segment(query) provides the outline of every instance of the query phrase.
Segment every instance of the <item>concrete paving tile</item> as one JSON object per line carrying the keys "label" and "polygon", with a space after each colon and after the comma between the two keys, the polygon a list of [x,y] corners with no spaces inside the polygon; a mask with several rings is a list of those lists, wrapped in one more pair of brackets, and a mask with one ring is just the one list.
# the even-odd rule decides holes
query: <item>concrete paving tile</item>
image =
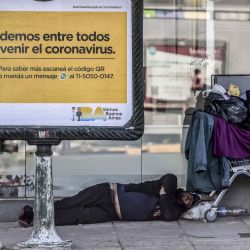
{"label": "concrete paving tile", "polygon": [[[199,221],[181,220],[179,222],[180,226],[184,227],[188,227],[193,228],[207,226],[205,227],[209,229],[212,228],[217,228],[219,229],[229,225],[235,227],[241,227],[245,224],[244,223],[242,220],[242,219],[231,217],[218,217],[217,221],[208,223],[206,223],[200,220]],[[246,225],[245,226],[246,228]]]}
{"label": "concrete paving tile", "polygon": [[[216,246],[216,250],[249,250],[250,248],[247,246],[232,245],[228,247],[224,246]],[[215,246],[195,246],[195,249],[198,250],[215,250]]]}
{"label": "concrete paving tile", "polygon": [[170,237],[126,237],[120,236],[120,241],[123,248],[136,247],[142,247],[146,248],[153,247],[157,248],[161,247],[172,247],[173,250],[174,248],[175,247],[181,247],[185,246],[186,247],[190,247],[192,246],[190,242],[186,239],[180,239],[178,236],[169,238]]}
{"label": "concrete paving tile", "polygon": [[120,234],[129,235],[135,235],[139,236],[143,235],[148,236],[165,236],[178,235],[182,233],[183,231],[181,227],[179,226],[177,222],[173,223],[149,222],[141,222],[137,224],[137,223],[132,222],[126,223],[114,223],[115,230]]}
{"label": "concrete paving tile", "polygon": [[[99,224],[99,226],[95,225],[74,226],[56,227],[58,234],[65,240],[72,240],[74,245],[74,249],[97,249],[116,250],[121,249],[116,233],[113,228],[112,224]],[[16,224],[10,223],[2,225],[1,222],[0,235],[0,241],[4,247],[10,248],[14,247],[16,243],[22,242],[28,239],[32,231],[32,228],[22,228]]]}
{"label": "concrete paving tile", "polygon": [[87,236],[91,236],[95,235],[97,237],[102,237],[116,235],[115,229],[111,223],[102,223],[98,224],[88,225],[68,226],[64,226],[56,227],[57,232],[60,234],[71,236],[78,235],[84,236],[83,235]]}
{"label": "concrete paving tile", "polygon": [[244,231],[234,232],[236,231],[229,232],[229,230],[228,230],[224,232],[213,231],[209,232],[202,232],[196,231],[185,233],[184,232],[183,236],[189,236],[187,237],[193,239],[197,238],[210,240],[217,239],[221,239],[223,240],[228,239],[237,240],[241,238],[239,234],[240,233],[249,233],[249,230],[248,232]]}
{"label": "concrete paving tile", "polygon": [[77,249],[82,250],[124,250],[120,247],[98,247],[100,246],[96,247],[90,247],[92,248],[86,247],[86,248],[82,246],[81,245],[78,249],[78,247],[74,247],[73,250]]}
{"label": "concrete paving tile", "polygon": [[89,249],[105,248],[109,249],[113,248],[117,249],[121,249],[120,245],[117,239],[118,238],[113,238],[108,237],[104,238],[74,238],[73,240],[73,244],[75,248],[82,249],[86,249],[91,248]]}
{"label": "concrete paving tile", "polygon": [[151,221],[147,222],[138,222],[140,223],[132,222],[114,222],[114,225],[117,231],[122,232],[128,230],[145,230],[172,230],[181,230],[179,225],[177,222],[173,222],[155,221]]}
{"label": "concrete paving tile", "polygon": [[127,237],[129,237],[133,236],[138,237],[142,236],[149,237],[147,236],[153,237],[157,236],[168,237],[178,236],[184,233],[181,229],[177,230],[172,230],[160,229],[154,230],[150,228],[143,230],[139,229],[135,228],[137,229],[131,228],[133,229],[127,229],[119,230],[118,228],[117,232],[119,235],[123,235]]}
{"label": "concrete paving tile", "polygon": [[74,245],[76,249],[108,249],[106,250],[113,249],[121,249],[118,239],[117,234],[114,229],[111,223],[108,224],[104,223],[106,224],[90,225],[85,225],[69,227],[57,227],[57,232],[61,235],[63,239],[72,240]]}
{"label": "concrete paving tile", "polygon": [[[65,240],[72,240],[74,245],[74,249],[89,250],[159,250],[202,250],[243,249],[250,250],[250,238],[241,238],[238,233],[250,233],[250,228],[247,226],[250,225],[250,218],[241,219],[237,218],[220,218],[214,223],[208,223],[188,221],[172,222],[171,223],[158,221],[148,222],[126,222],[104,223],[89,225],[56,227],[58,234]],[[0,223],[0,241],[5,246],[12,246],[17,242],[25,241],[32,232],[32,228],[22,228],[16,223]]]}
{"label": "concrete paving tile", "polygon": [[[86,224],[80,224],[76,226],[75,225],[71,226],[66,226],[68,228],[83,227],[86,229],[91,230],[91,229],[96,230],[101,230],[106,229],[112,227],[112,222],[107,222],[105,223]],[[60,226],[63,228],[66,227],[64,226]],[[58,227],[59,229],[59,226]]]}
{"label": "concrete paving tile", "polygon": [[22,228],[19,226],[13,223],[9,223],[11,224],[9,225],[4,224],[2,228],[2,224],[1,223],[0,236],[0,241],[4,247],[6,246],[11,247],[15,246],[16,243],[20,243],[21,242],[26,241],[31,234],[32,230],[32,228]]}
{"label": "concrete paving tile", "polygon": [[171,244],[170,246],[160,247],[156,247],[152,246],[148,247],[142,246],[144,247],[126,247],[122,249],[126,250],[194,250],[195,248],[191,246],[181,246],[175,245],[174,248]]}
{"label": "concrete paving tile", "polygon": [[194,245],[196,249],[212,249],[210,250],[219,249],[243,249],[245,250],[250,249],[250,241],[240,240],[234,240],[230,239],[224,240],[220,239],[212,240],[194,240],[192,239],[191,241],[193,245]]}
{"label": "concrete paving tile", "polygon": [[117,229],[136,228],[149,228],[149,227],[153,229],[163,228],[166,229],[177,229],[180,227],[178,223],[177,222],[173,222],[155,221],[148,221],[146,222],[114,222],[114,226],[115,225]]}
{"label": "concrete paving tile", "polygon": [[4,248],[1,250],[122,250],[122,248],[110,247],[86,247],[82,246],[78,247],[77,246],[73,246],[70,248],[53,247],[51,248],[38,247],[32,248],[20,248],[16,246],[12,248]]}
{"label": "concrete paving tile", "polygon": [[238,232],[239,233],[245,233],[250,232],[249,228],[248,228],[244,222],[240,220],[232,219],[227,220],[223,218],[222,220],[219,220],[213,223],[207,223],[192,221],[181,221],[180,224],[181,228],[186,232],[191,235],[195,237],[205,237],[203,238],[210,237],[226,237],[239,238]]}

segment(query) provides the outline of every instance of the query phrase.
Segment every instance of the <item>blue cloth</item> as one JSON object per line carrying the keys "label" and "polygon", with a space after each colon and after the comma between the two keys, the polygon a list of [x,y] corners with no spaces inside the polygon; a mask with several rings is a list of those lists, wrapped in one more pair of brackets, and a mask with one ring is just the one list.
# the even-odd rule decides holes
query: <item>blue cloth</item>
{"label": "blue cloth", "polygon": [[216,190],[218,191],[224,188],[229,186],[230,172],[230,167],[229,160],[224,157],[214,157],[212,150],[213,143],[212,139],[214,123],[214,117],[211,115],[200,111],[196,111],[198,112],[193,113],[192,119],[187,136],[186,140],[185,151],[185,155],[188,160],[187,183],[186,187],[187,191],[191,191],[210,192]]}
{"label": "blue cloth", "polygon": [[117,190],[120,207],[121,212],[122,220],[135,221],[133,220],[139,221],[152,220],[153,218],[153,212],[156,206],[159,201],[159,199],[142,193],[134,192],[126,192],[125,189],[125,185],[121,184],[117,184]]}

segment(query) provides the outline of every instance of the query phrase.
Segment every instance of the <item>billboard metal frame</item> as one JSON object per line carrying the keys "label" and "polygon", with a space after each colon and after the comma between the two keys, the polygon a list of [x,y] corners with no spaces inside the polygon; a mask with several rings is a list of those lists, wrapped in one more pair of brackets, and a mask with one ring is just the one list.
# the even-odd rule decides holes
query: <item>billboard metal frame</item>
{"label": "billboard metal frame", "polygon": [[30,144],[34,145],[45,144],[49,144],[53,145],[59,144],[61,140],[137,140],[142,136],[144,129],[144,111],[143,107],[144,103],[143,70],[143,0],[131,0],[132,12],[132,78],[133,114],[131,118],[124,126],[120,127],[78,126],[74,127],[60,126],[15,126],[11,125],[7,126],[0,126],[0,140],[25,140]]}

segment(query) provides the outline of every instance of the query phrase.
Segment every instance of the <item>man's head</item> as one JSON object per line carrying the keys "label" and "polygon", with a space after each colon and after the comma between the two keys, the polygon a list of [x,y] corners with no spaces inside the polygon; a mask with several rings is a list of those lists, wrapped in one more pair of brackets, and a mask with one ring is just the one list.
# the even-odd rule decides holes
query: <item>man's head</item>
{"label": "man's head", "polygon": [[19,212],[18,220],[19,224],[23,227],[28,227],[33,225],[34,214],[33,209],[31,206],[27,205],[23,206]]}
{"label": "man's head", "polygon": [[191,193],[187,192],[183,192],[185,191],[181,192],[178,198],[179,203],[184,206],[184,207],[188,209],[191,208],[191,207],[193,203],[193,195]]}
{"label": "man's head", "polygon": [[178,189],[177,194],[177,202],[187,210],[193,206],[199,199],[200,198],[196,195],[186,191],[183,191],[183,189]]}

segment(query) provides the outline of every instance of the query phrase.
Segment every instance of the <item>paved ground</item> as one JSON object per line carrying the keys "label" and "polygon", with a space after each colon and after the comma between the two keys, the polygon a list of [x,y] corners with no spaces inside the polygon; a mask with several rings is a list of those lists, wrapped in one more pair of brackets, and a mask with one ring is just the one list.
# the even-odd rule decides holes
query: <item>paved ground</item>
{"label": "paved ground", "polygon": [[[177,249],[186,250],[194,250],[245,249],[250,249],[250,217],[243,217],[241,218],[220,218],[214,223],[207,223],[191,221],[167,222],[160,221],[146,222],[119,222],[88,225],[73,226],[57,227],[57,232],[61,235],[63,239],[72,240],[74,244],[74,249],[115,250],[166,250],[173,250]],[[15,243],[26,240],[30,234],[32,229],[20,228],[17,223],[0,223],[0,240],[4,249],[15,249]]]}

